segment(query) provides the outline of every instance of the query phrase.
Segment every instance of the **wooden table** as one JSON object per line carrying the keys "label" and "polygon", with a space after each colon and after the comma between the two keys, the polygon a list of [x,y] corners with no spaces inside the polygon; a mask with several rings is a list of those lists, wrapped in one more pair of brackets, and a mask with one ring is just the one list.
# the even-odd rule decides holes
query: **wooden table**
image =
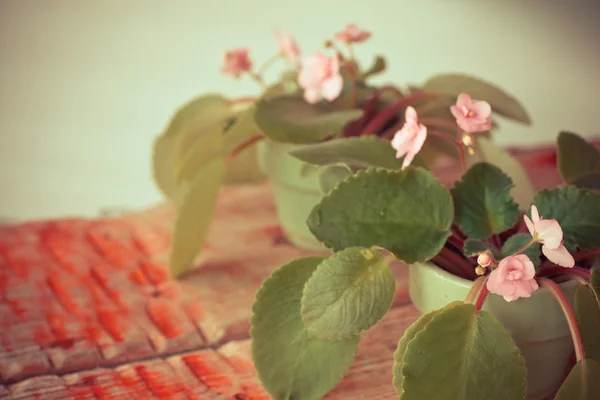
{"label": "wooden table", "polygon": [[[174,211],[166,205],[133,215],[110,219],[63,219],[0,227],[0,399],[203,399],[260,400],[269,398],[258,382],[251,362],[248,332],[250,312],[256,290],[273,269],[296,257],[309,254],[288,244],[279,227],[268,185],[223,188],[219,198],[214,223],[199,267],[177,282],[167,278],[165,263]],[[397,399],[391,384],[392,355],[405,329],[419,315],[408,298],[407,267],[400,264],[396,267],[397,291],[392,310],[373,329],[363,334],[359,352],[348,374],[326,399]],[[522,152],[520,158],[535,177],[538,188],[558,183],[552,151]]]}

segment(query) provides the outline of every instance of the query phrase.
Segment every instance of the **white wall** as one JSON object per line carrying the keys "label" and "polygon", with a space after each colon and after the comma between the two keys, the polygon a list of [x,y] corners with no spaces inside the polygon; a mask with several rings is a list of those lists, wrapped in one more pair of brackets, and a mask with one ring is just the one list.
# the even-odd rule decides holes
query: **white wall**
{"label": "white wall", "polygon": [[373,31],[373,39],[357,51],[364,61],[377,51],[387,54],[391,68],[382,81],[419,82],[435,72],[460,71],[481,75],[508,88],[527,105],[536,123],[532,128],[508,125],[496,139],[503,143],[527,144],[552,139],[559,129],[567,128],[586,134],[600,132],[600,109],[597,98],[600,93],[600,1],[592,0],[378,0],[352,2],[347,0],[200,0],[196,1],[120,0],[0,0],[0,217],[36,218],[69,214],[94,214],[103,206],[141,207],[161,200],[148,174],[151,139],[163,128],[174,108],[190,97],[205,91],[222,91],[229,95],[253,94],[256,88],[251,81],[232,81],[218,74],[221,53],[231,46],[250,46],[255,60],[268,58],[275,50],[270,28],[277,26],[296,35],[305,51],[316,51],[322,41],[351,21]]}

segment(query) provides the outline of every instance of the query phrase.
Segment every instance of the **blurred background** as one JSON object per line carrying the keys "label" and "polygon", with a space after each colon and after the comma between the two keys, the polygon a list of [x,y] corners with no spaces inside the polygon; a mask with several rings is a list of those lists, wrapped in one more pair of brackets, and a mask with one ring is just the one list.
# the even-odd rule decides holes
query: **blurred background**
{"label": "blurred background", "polygon": [[257,65],[277,52],[271,31],[276,27],[295,35],[304,53],[318,51],[323,41],[351,21],[374,33],[372,39],[356,49],[359,59],[368,64],[377,52],[386,56],[390,67],[378,82],[419,83],[438,72],[469,72],[501,86],[521,100],[530,112],[535,125],[525,127],[505,122],[495,138],[500,144],[527,145],[553,141],[559,130],[568,129],[590,137],[600,131],[600,0],[374,0],[359,2],[336,0],[188,0],[0,0],[0,218],[32,219],[70,215],[95,215],[103,207],[142,208],[162,201],[150,175],[151,141],[165,126],[174,110],[193,96],[207,92],[221,92],[229,96],[255,95],[258,89],[250,79],[232,80],[219,74],[222,53],[228,48],[248,46]]}

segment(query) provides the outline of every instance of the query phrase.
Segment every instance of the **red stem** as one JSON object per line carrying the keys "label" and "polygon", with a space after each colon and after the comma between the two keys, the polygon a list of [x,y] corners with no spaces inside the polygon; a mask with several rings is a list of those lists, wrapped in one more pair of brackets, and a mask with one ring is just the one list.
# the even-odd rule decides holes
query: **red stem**
{"label": "red stem", "polygon": [[466,303],[470,303],[474,304],[475,300],[477,296],[480,292],[482,288],[485,284],[487,280],[487,277],[481,276],[475,280],[464,301]]}
{"label": "red stem", "polygon": [[441,251],[445,256],[459,266],[471,269],[473,267],[470,261],[467,259],[447,248],[445,246]]}
{"label": "red stem", "polygon": [[600,255],[600,249],[595,249],[593,250],[586,250],[578,252],[573,255],[575,262],[581,261],[591,257]]}
{"label": "red stem", "polygon": [[370,121],[361,133],[361,135],[376,134],[392,119],[396,116],[396,112],[419,100],[429,95],[424,92],[418,92],[400,99],[391,105],[382,110],[377,116]]}
{"label": "red stem", "polygon": [[460,250],[462,250],[464,246],[464,241],[460,238],[454,235],[450,235],[447,239],[449,243],[456,247]]}
{"label": "red stem", "polygon": [[353,89],[352,100],[353,108],[357,108],[358,104],[358,91],[357,74],[355,68],[356,64],[351,64],[349,69],[351,72],[353,85]]}
{"label": "red stem", "polygon": [[241,152],[247,148],[254,143],[265,138],[264,136],[254,136],[241,144],[230,153],[227,161],[230,162]]}
{"label": "red stem", "polygon": [[437,131],[433,131],[430,130],[426,131],[430,134],[437,135],[435,136],[441,137],[451,142],[457,146],[459,151],[463,172],[467,172],[466,156],[463,144],[460,141],[456,140],[449,135],[445,133]]}
{"label": "red stem", "polygon": [[458,146],[461,146],[461,143],[453,138],[448,134],[443,132],[437,131],[428,130],[427,133],[432,134],[436,136],[442,137],[444,139],[449,141]]}
{"label": "red stem", "polygon": [[495,235],[492,235],[492,241],[494,246],[499,250],[501,250],[501,241],[498,235],[497,234],[493,234]]}
{"label": "red stem", "polygon": [[571,333],[574,345],[577,361],[580,361],[585,358],[585,355],[580,332],[575,315],[566,297],[557,284],[549,279],[541,277],[539,280],[541,286],[547,288],[554,296],[560,305],[567,320]]}
{"label": "red stem", "polygon": [[459,238],[463,241],[466,240],[466,236],[461,232],[457,225],[454,224],[451,226],[451,230],[452,234]]}
{"label": "red stem", "polygon": [[447,248],[443,248],[432,260],[445,270],[457,276],[467,279],[472,279],[475,274],[473,266],[470,261],[464,258]]}
{"label": "red stem", "polygon": [[591,278],[591,274],[589,270],[582,268],[576,267],[570,268],[566,268],[558,266],[550,267],[541,268],[537,275],[540,277],[545,277],[558,274],[564,274],[568,275],[579,276],[585,279],[589,282]]}
{"label": "red stem", "polygon": [[487,287],[487,281],[488,277],[486,277],[486,278],[481,289],[476,298],[474,303],[477,311],[480,311],[484,304],[486,300],[489,293],[489,291]]}

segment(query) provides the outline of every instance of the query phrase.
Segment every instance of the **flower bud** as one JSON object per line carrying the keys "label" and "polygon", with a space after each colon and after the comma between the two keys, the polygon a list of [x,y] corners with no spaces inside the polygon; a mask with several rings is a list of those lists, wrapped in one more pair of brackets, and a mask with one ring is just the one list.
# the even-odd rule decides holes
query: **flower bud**
{"label": "flower bud", "polygon": [[466,133],[464,133],[462,137],[462,142],[465,146],[470,147],[473,145],[473,138],[470,134]]}
{"label": "flower bud", "polygon": [[480,254],[478,257],[477,261],[480,266],[484,268],[488,267],[491,264],[492,258],[489,252],[487,251],[485,252]]}
{"label": "flower bud", "polygon": [[475,270],[476,274],[479,276],[484,275],[485,271],[481,266],[477,266]]}

